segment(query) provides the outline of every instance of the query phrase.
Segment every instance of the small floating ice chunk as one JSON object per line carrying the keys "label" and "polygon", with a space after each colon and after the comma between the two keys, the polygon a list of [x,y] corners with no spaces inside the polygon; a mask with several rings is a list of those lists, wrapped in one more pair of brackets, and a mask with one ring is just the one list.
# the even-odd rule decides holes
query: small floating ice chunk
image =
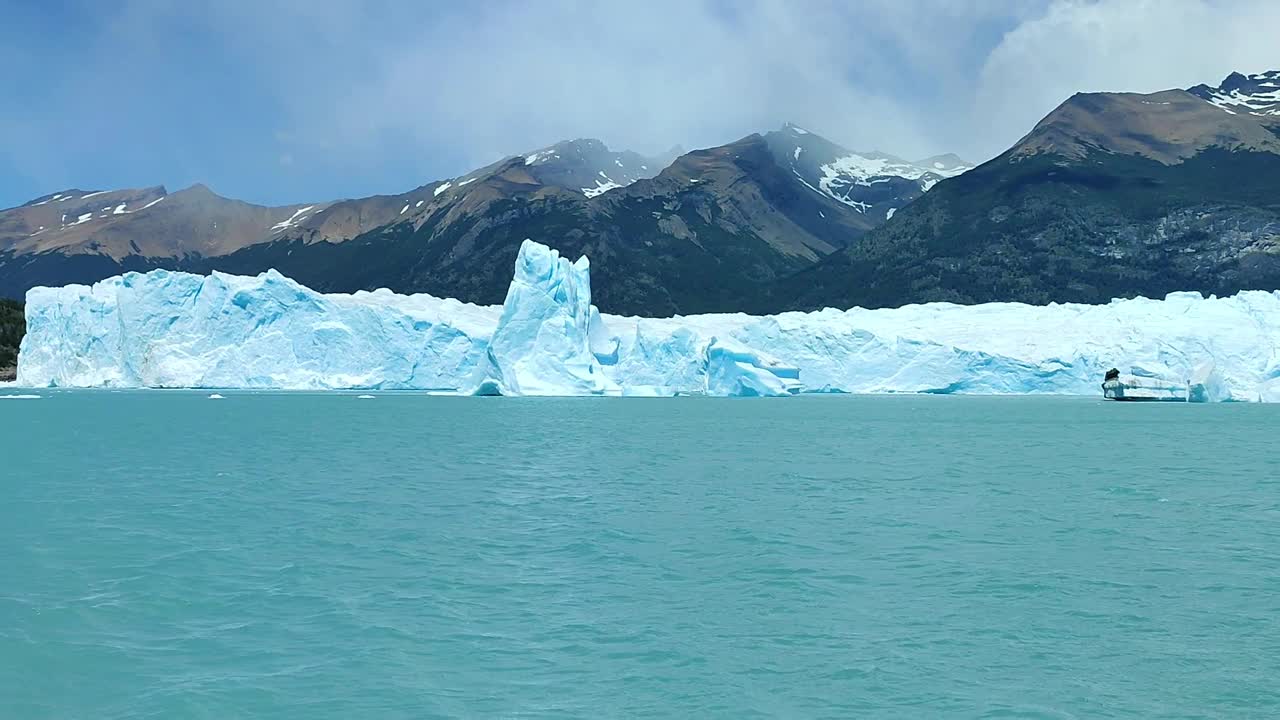
{"label": "small floating ice chunk", "polygon": [[357,399],[376,399],[376,396],[367,394],[364,394],[357,396]]}
{"label": "small floating ice chunk", "polygon": [[217,393],[213,393],[208,396],[208,399],[224,399],[226,398],[222,395]]}
{"label": "small floating ice chunk", "polygon": [[15,394],[11,395],[0,395],[0,399],[40,399],[42,396],[31,394]]}

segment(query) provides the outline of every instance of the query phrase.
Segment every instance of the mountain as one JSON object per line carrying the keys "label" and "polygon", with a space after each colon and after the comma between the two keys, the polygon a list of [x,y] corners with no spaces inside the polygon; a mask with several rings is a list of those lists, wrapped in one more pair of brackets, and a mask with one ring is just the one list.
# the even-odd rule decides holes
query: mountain
{"label": "mountain", "polygon": [[541,184],[579,190],[587,197],[593,197],[612,189],[629,185],[637,180],[654,177],[683,152],[677,147],[658,157],[647,158],[631,151],[613,152],[601,141],[593,139],[580,139],[560,143],[526,154],[524,160],[531,177]]}
{"label": "mountain", "polygon": [[799,307],[893,306],[928,301],[1108,302],[1112,297],[1159,296],[1182,289],[1227,295],[1243,289],[1280,289],[1280,137],[1263,102],[1278,73],[1248,76],[1232,75],[1219,87],[1151,93],[1090,93],[1074,95],[1038,123],[1032,131],[999,157],[943,183],[840,252],[778,284],[772,292],[781,304]]}
{"label": "mountain", "polygon": [[1261,118],[1269,125],[1280,124],[1280,71],[1271,71],[1247,76],[1239,73],[1232,73],[1217,88],[1202,84],[1189,88],[1188,92],[1199,97],[1232,114],[1246,114]]}
{"label": "mountain", "polygon": [[263,239],[264,232],[283,225],[300,212],[298,206],[269,208],[220,197],[202,184],[169,195],[162,186],[143,189],[89,192],[70,190],[41,198],[15,209],[0,213],[0,246],[18,254],[56,252],[67,254],[98,254],[118,260],[133,255],[156,257],[208,256],[225,254]]}
{"label": "mountain", "polygon": [[[91,282],[124,271],[168,267],[176,269],[205,267],[244,248],[265,243],[341,243],[374,230],[406,222],[418,222],[478,180],[489,178],[512,164],[510,159],[453,180],[432,183],[401,194],[274,207],[259,206],[220,196],[201,184],[171,194],[163,187],[105,191],[67,190],[38,198],[17,208],[0,211],[0,297],[21,297],[30,286]],[[536,185],[594,195],[605,191],[589,181],[610,172],[607,182],[614,188],[658,173],[666,157],[646,158],[634,153],[613,153],[597,140],[577,140],[558,144],[520,158],[527,166],[516,185]]]}
{"label": "mountain", "polygon": [[777,161],[790,169],[803,184],[815,192],[826,195],[852,208],[863,217],[859,224],[865,230],[876,227],[941,180],[961,174],[974,166],[953,155],[940,155],[917,162],[909,162],[883,152],[853,152],[799,127],[787,123],[780,131],[767,134],[765,138]]}
{"label": "mountain", "polygon": [[[968,167],[953,157],[939,157],[925,168],[882,154],[857,154],[790,125],[780,130],[708,149],[653,157],[610,150],[598,140],[572,140],[507,158],[457,178],[427,184],[402,194],[270,208],[222,198],[201,185],[168,195],[163,188],[87,195],[78,191],[61,192],[0,214],[0,296],[19,296],[32,286],[90,282],[124,271],[161,267],[202,272],[221,270],[243,274],[274,268],[318,290],[340,292],[386,287],[401,292],[424,292],[482,303],[501,303],[509,281],[509,269],[524,238],[540,239],[568,255],[586,252],[591,257],[600,307],[619,313],[662,314],[767,308],[767,287],[841,249],[942,178]],[[85,221],[74,211],[93,208]],[[69,211],[41,209],[64,203]]]}
{"label": "mountain", "polygon": [[840,248],[862,231],[855,210],[824,194],[811,191],[775,160],[763,136],[752,135],[735,143],[685,154],[656,176],[598,194],[541,183],[527,157],[516,156],[488,169],[473,183],[446,191],[406,219],[382,226],[344,243],[312,243],[289,239],[259,244],[214,260],[206,267],[241,273],[273,267],[303,283],[324,291],[343,292],[386,286],[397,291],[422,291],[483,303],[501,303],[509,283],[509,269],[524,238],[541,238],[567,255],[589,254],[597,280],[594,296],[602,308],[626,314],[665,314],[737,309],[759,301],[760,289]]}
{"label": "mountain", "polygon": [[15,209],[0,211],[0,296],[20,297],[30,285],[91,282],[122,270],[154,268],[158,259],[176,261],[223,255],[260,241],[300,212],[299,206],[269,208],[224,198],[200,184],[169,195],[163,187],[106,191],[68,190],[41,197]]}

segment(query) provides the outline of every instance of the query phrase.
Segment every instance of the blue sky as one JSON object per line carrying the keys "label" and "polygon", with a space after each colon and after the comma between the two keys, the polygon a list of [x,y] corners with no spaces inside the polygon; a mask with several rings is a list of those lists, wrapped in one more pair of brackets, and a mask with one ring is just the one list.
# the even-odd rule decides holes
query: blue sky
{"label": "blue sky", "polygon": [[561,139],[596,136],[614,147],[654,153],[677,143],[687,148],[715,145],[794,121],[854,149],[878,149],[912,158],[948,151],[981,161],[1003,150],[1072,91],[1153,90],[1219,80],[1233,68],[1249,72],[1280,66],[1272,28],[1280,27],[1280,3],[1245,0],[859,0],[656,0],[647,3],[489,0],[485,3],[288,1],[2,0],[0,43],[0,207],[71,187],[95,189],[165,184],[171,191],[201,181],[223,194],[267,205],[398,192]]}

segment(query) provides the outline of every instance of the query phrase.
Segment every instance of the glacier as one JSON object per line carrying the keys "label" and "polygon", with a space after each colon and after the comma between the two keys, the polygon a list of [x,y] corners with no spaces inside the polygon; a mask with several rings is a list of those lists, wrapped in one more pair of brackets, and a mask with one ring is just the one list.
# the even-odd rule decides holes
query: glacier
{"label": "glacier", "polygon": [[769,315],[713,314],[650,319],[603,314],[591,303],[590,264],[585,257],[572,262],[544,244],[524,241],[503,306],[482,306],[424,295],[399,295],[386,290],[348,294],[319,294],[271,270],[252,278],[216,273],[206,276],[159,270],[113,277],[95,284],[33,289],[27,293],[27,333],[19,350],[18,387],[120,387],[286,389],[405,389],[479,395],[784,396],[807,392],[971,394],[1047,394],[1100,396],[1101,378],[1112,367],[1137,378],[1171,379],[1188,385],[1194,400],[1280,401],[1280,292],[1246,291],[1223,299],[1184,292],[1157,299],[1122,299],[1101,305],[993,303],[967,306],[936,302],[891,309],[851,309]]}

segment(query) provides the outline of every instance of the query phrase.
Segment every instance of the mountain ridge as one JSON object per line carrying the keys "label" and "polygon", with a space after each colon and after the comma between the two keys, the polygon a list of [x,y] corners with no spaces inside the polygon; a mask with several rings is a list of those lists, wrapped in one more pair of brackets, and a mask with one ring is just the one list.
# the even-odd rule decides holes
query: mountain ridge
{"label": "mountain ridge", "polygon": [[[95,213],[77,228],[57,227],[37,246],[29,238],[37,230],[8,210],[0,214],[0,271],[0,294],[19,294],[34,285],[92,281],[119,272],[160,267],[198,271],[219,269],[250,274],[274,266],[321,290],[347,291],[387,286],[398,291],[453,295],[468,301],[498,302],[506,286],[491,266],[506,267],[524,238],[539,237],[568,252],[589,250],[601,276],[617,283],[616,297],[600,296],[623,312],[683,312],[730,308],[756,294],[756,290],[833,252],[881,221],[852,206],[848,193],[869,191],[859,186],[842,196],[803,182],[793,163],[782,163],[771,132],[672,157],[678,149],[650,158],[626,151],[615,152],[596,139],[570,140],[509,157],[455,178],[431,182],[404,193],[270,208],[221,197],[203,185],[170,194],[161,186],[145,212],[114,218]],[[831,148],[827,163],[852,153],[814,135],[809,140]],[[681,264],[687,262],[705,263],[704,272]]]}
{"label": "mountain ridge", "polygon": [[862,306],[875,307],[934,301],[969,303],[996,301],[1104,303],[1119,297],[1159,297],[1178,290],[1227,295],[1243,289],[1280,289],[1280,146],[1265,117],[1227,111],[1189,91],[1172,90],[1155,93],[1079,93],[1066,100],[1004,154],[935,189],[845,249],[787,279],[773,290],[776,299],[797,309]]}

